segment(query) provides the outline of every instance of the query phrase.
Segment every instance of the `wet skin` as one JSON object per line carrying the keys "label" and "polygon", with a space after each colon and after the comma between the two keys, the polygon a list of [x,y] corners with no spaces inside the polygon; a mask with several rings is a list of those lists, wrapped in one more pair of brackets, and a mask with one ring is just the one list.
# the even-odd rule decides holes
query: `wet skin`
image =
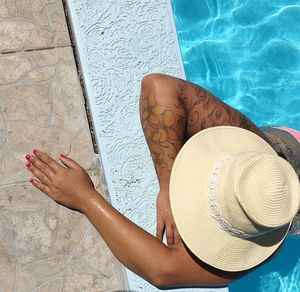
{"label": "wet skin", "polygon": [[[86,216],[99,232],[117,258],[128,268],[158,287],[199,285],[204,286],[224,286],[248,272],[231,273],[218,270],[195,258],[181,240],[175,224],[170,207],[168,186],[172,167],[177,154],[188,138],[205,128],[216,126],[227,125],[241,127],[251,131],[265,139],[264,134],[246,117],[238,111],[224,103],[202,88],[196,85],[177,78],[159,74],[152,74],[145,77],[142,82],[140,105],[141,122],[159,180],[160,186],[160,191],[157,198],[157,238],[151,235],[130,221],[115,209],[95,190],[92,182],[85,170],[76,162],[70,158],[63,156],[59,157],[59,163],[40,150],[26,156],[28,169],[33,175],[32,184],[59,204],[82,213]],[[168,246],[162,243],[163,234],[166,229]]]}

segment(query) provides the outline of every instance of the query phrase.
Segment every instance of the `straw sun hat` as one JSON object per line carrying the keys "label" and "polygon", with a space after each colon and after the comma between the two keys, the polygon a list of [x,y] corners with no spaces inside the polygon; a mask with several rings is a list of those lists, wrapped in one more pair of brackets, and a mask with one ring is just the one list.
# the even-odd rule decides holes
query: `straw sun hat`
{"label": "straw sun hat", "polygon": [[283,241],[287,233],[291,222],[299,207],[300,199],[300,190],[298,177],[290,164],[276,153],[270,145],[257,135],[245,129],[228,126],[207,128],[196,134],[185,143],[176,158],[172,170],[170,184],[170,196],[171,206],[175,222],[182,239],[193,254],[206,263],[216,268],[227,271],[242,271],[256,266],[273,254]]}

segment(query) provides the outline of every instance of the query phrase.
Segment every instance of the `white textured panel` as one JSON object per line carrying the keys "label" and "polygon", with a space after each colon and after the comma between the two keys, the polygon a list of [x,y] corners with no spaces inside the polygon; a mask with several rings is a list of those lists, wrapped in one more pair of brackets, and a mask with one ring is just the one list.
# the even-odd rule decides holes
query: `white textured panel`
{"label": "white textured panel", "polygon": [[[112,204],[126,216],[148,231],[154,233],[155,229],[155,200],[158,189],[158,185],[153,165],[140,124],[139,113],[139,104],[140,82],[144,75],[153,72],[167,73],[174,76],[185,77],[170,4],[168,0],[68,0],[67,2],[83,76],[101,156]],[[157,289],[127,270],[130,291],[157,291]],[[202,289],[193,289],[199,291]]]}

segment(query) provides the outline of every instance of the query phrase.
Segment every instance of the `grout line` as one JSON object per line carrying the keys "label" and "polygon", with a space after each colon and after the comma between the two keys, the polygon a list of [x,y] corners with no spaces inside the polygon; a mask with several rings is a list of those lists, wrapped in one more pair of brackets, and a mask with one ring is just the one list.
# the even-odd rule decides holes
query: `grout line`
{"label": "grout line", "polygon": [[29,181],[29,179],[25,179],[27,180],[20,180],[15,182],[0,184],[0,189],[3,188],[13,186],[20,184],[21,184],[25,183]]}
{"label": "grout line", "polygon": [[72,46],[70,45],[64,45],[60,46],[55,46],[40,48],[33,48],[29,49],[17,50],[8,51],[0,52],[1,55],[11,54],[16,53],[20,53],[29,52],[40,51],[53,49],[66,48]]}

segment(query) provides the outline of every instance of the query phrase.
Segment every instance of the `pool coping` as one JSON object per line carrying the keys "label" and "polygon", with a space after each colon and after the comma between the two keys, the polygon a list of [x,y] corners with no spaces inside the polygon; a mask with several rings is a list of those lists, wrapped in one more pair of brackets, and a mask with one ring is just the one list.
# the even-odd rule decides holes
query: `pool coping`
{"label": "pool coping", "polygon": [[[124,22],[123,15],[118,13],[118,6],[112,2],[106,3],[91,4],[87,7],[72,0],[67,2],[77,53],[86,90],[86,96],[91,113],[96,142],[100,150],[99,160],[104,166],[104,174],[112,204],[116,208],[136,223],[154,234],[154,203],[158,186],[154,169],[150,162],[151,158],[144,139],[141,128],[127,121],[128,125],[132,126],[139,137],[129,142],[128,132],[122,137],[118,131],[117,136],[111,129],[104,126],[101,119],[106,119],[114,127],[114,122],[104,115],[107,108],[111,107],[110,111],[116,113],[122,112],[108,101],[108,105],[101,101],[100,96],[104,99],[111,94],[112,87],[100,86],[100,90],[95,87],[104,80],[106,76],[98,77],[97,70],[95,72],[90,68],[95,67],[114,72],[114,67],[102,60],[98,60],[95,51],[108,53],[109,61],[114,62],[109,53],[109,45],[102,36],[112,40],[112,44],[118,41],[112,38],[110,28],[120,29],[111,19],[119,21],[118,17]],[[156,68],[160,68],[160,72],[177,76],[185,79],[185,74],[170,0],[160,1],[162,10],[166,19],[166,26],[162,25],[167,31],[167,35],[161,32],[154,37],[164,36],[172,38],[172,48],[161,45],[161,48],[176,55],[175,59],[170,58],[177,65],[169,69],[163,68],[157,64]],[[144,291],[158,291],[154,287],[142,280],[131,272],[126,270],[130,292],[140,288]],[[145,210],[141,210],[140,206],[127,203],[131,200],[141,202],[140,198],[127,197],[122,194],[123,190],[130,197],[129,191],[133,189],[146,190],[142,195],[144,205],[151,208],[151,214],[145,215]],[[138,167],[147,161],[145,167],[138,171],[151,175],[143,176],[135,171],[130,170],[124,161],[141,161]],[[130,91],[134,100],[127,103],[133,105],[128,110],[130,115],[134,115],[131,111],[135,111],[137,103],[137,88],[140,84],[134,83],[135,91]],[[132,6],[136,12],[138,6],[143,12],[142,1],[131,1]],[[148,3],[157,4],[159,1],[146,1],[153,12],[160,13]],[[157,28],[152,23],[147,27],[150,34]],[[132,76],[141,80],[142,74],[133,72]],[[120,156],[123,164],[111,166],[116,161],[120,162]],[[104,44],[100,45],[93,41],[98,38]],[[126,63],[128,67],[123,68],[128,74],[130,65]],[[121,147],[111,147],[117,141]],[[119,39],[126,38],[124,35],[118,34]],[[121,23],[122,28],[132,28]],[[111,67],[105,68],[98,64],[104,64]],[[144,74],[152,72],[146,69]],[[194,291],[206,290],[199,288]],[[144,15],[145,20],[150,15]],[[132,144],[137,147],[132,150]],[[127,146],[129,151],[123,151]],[[191,291],[194,289],[180,289]],[[91,78],[97,81],[92,83]],[[128,18],[133,17],[128,13]],[[124,168],[126,173],[121,173]],[[90,22],[88,25],[84,21]],[[155,54],[159,58],[160,54]],[[90,61],[92,55],[94,59]],[[118,92],[113,91],[118,96]],[[144,46],[138,42],[138,45]],[[97,14],[97,18],[93,14]],[[125,79],[123,75],[119,75]]]}

